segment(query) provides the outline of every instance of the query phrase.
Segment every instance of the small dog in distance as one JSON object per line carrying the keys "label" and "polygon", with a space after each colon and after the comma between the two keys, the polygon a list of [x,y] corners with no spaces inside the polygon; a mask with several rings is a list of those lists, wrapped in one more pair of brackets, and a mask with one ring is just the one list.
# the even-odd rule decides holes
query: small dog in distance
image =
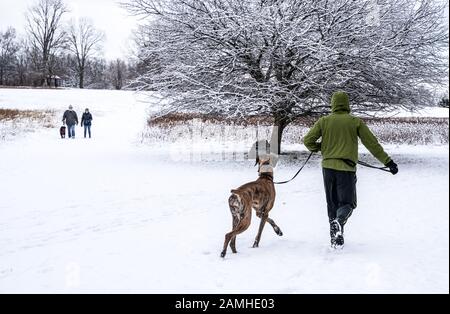
{"label": "small dog in distance", "polygon": [[60,134],[61,138],[65,138],[66,132],[66,125],[65,127],[64,125],[60,127]]}

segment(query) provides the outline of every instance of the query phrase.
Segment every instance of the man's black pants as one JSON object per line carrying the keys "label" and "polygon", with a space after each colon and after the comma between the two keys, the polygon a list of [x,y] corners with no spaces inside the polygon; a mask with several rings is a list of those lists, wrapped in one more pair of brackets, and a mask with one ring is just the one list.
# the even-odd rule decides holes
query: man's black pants
{"label": "man's black pants", "polygon": [[357,177],[355,172],[345,171],[323,168],[323,175],[327,204],[329,221],[331,222],[337,218],[342,227],[343,227],[357,205],[356,186]]}

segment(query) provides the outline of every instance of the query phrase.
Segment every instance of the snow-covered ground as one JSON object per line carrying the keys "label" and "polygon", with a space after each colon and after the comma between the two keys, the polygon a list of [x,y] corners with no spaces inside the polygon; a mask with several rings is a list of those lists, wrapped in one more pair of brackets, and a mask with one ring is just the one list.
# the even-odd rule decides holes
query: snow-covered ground
{"label": "snow-covered ground", "polygon": [[[280,238],[266,226],[259,249],[251,249],[258,221],[255,216],[251,228],[237,238],[238,254],[229,253],[224,260],[219,257],[225,233],[231,230],[231,218],[227,204],[230,189],[256,178],[256,171],[251,162],[232,154],[217,152],[180,156],[161,144],[156,148],[138,143],[149,109],[132,92],[76,90],[16,90],[0,89],[0,108],[53,109],[59,114],[71,103],[79,113],[88,106],[93,114],[93,139],[84,139],[78,127],[76,140],[60,139],[57,129],[43,129],[0,144],[0,292],[61,292],[232,293],[449,293],[449,146],[387,146],[387,150],[399,164],[400,173],[396,176],[365,168],[358,169],[358,206],[346,229],[346,247],[341,252],[328,249],[328,226],[319,159],[317,155],[293,183],[277,187],[277,201],[271,215],[285,234]],[[275,171],[278,180],[291,177],[304,157],[302,153],[299,160],[282,159]],[[362,148],[363,159],[374,162]]]}

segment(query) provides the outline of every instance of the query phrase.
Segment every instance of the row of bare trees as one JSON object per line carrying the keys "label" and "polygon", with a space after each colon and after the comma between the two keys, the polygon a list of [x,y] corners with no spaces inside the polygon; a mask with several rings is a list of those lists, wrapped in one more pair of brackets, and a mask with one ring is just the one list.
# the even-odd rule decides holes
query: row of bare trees
{"label": "row of bare trees", "polygon": [[27,11],[27,26],[26,31],[27,35],[24,39],[18,37],[15,29],[11,27],[0,33],[0,85],[24,85],[43,86],[51,84],[48,78],[62,77],[66,85],[71,86],[101,88],[110,88],[121,89],[134,70],[132,66],[121,60],[106,62],[102,57],[102,45],[106,36],[95,27],[91,21],[85,18],[65,22],[64,18],[69,11],[63,0],[36,0],[37,2]]}

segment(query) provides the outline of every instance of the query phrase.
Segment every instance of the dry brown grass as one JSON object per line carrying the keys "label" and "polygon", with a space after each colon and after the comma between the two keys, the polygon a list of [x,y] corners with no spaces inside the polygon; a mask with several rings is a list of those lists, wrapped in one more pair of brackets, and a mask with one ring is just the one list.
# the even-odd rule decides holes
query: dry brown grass
{"label": "dry brown grass", "polygon": [[52,118],[55,113],[51,110],[26,110],[8,109],[4,109],[0,108],[0,121],[10,121],[29,120],[38,121],[42,122],[43,126],[47,128],[53,127]]}
{"label": "dry brown grass", "polygon": [[24,119],[28,118],[35,119],[41,119],[53,114],[54,112],[50,110],[28,110],[8,109],[4,109],[0,108],[0,120],[5,120]]}
{"label": "dry brown grass", "polygon": [[[273,118],[269,116],[256,115],[245,119],[240,117],[232,118],[213,115],[191,113],[187,114],[180,113],[176,113],[160,117],[150,117],[148,120],[148,125],[151,126],[167,127],[179,125],[194,120],[198,120],[204,123],[236,125],[243,126],[250,126],[259,124],[269,126],[273,124]],[[389,117],[387,118],[362,118],[369,125],[383,124],[387,123],[392,124],[419,125],[431,125],[448,124],[449,118],[417,117],[402,118],[394,117]],[[317,119],[317,117],[299,117],[290,125],[311,127]]]}
{"label": "dry brown grass", "polygon": [[[151,131],[143,137],[156,137],[155,140],[171,141],[177,138],[185,136],[188,133],[193,133],[193,128],[200,128],[200,134],[206,139],[219,138],[218,134],[224,133],[222,129],[226,126],[233,126],[239,129],[251,128],[257,125],[268,128],[272,125],[273,119],[268,116],[254,116],[247,119],[237,118],[228,118],[217,116],[197,114],[173,114],[155,118],[149,118],[148,125]],[[365,118],[363,119],[373,131],[382,143],[401,144],[408,144],[412,145],[421,144],[449,144],[449,118],[429,118],[425,117],[403,118],[390,117],[392,118]],[[288,143],[300,143],[303,137],[317,119],[317,117],[304,117],[298,119],[289,125],[284,134],[284,141]],[[253,131],[249,131],[247,135],[240,136],[251,136]],[[180,136],[173,136],[178,133]],[[241,130],[241,134],[246,132]]]}
{"label": "dry brown grass", "polygon": [[[195,120],[198,120],[204,123],[219,124],[246,126],[266,125],[269,126],[273,124],[273,117],[266,115],[256,115],[244,118],[240,117],[233,117],[233,118],[221,116],[196,113],[176,113],[158,117],[150,117],[148,120],[148,125],[150,126],[169,127],[178,125]],[[302,117],[293,122],[294,124],[299,125],[311,126],[316,119],[312,117]]]}

